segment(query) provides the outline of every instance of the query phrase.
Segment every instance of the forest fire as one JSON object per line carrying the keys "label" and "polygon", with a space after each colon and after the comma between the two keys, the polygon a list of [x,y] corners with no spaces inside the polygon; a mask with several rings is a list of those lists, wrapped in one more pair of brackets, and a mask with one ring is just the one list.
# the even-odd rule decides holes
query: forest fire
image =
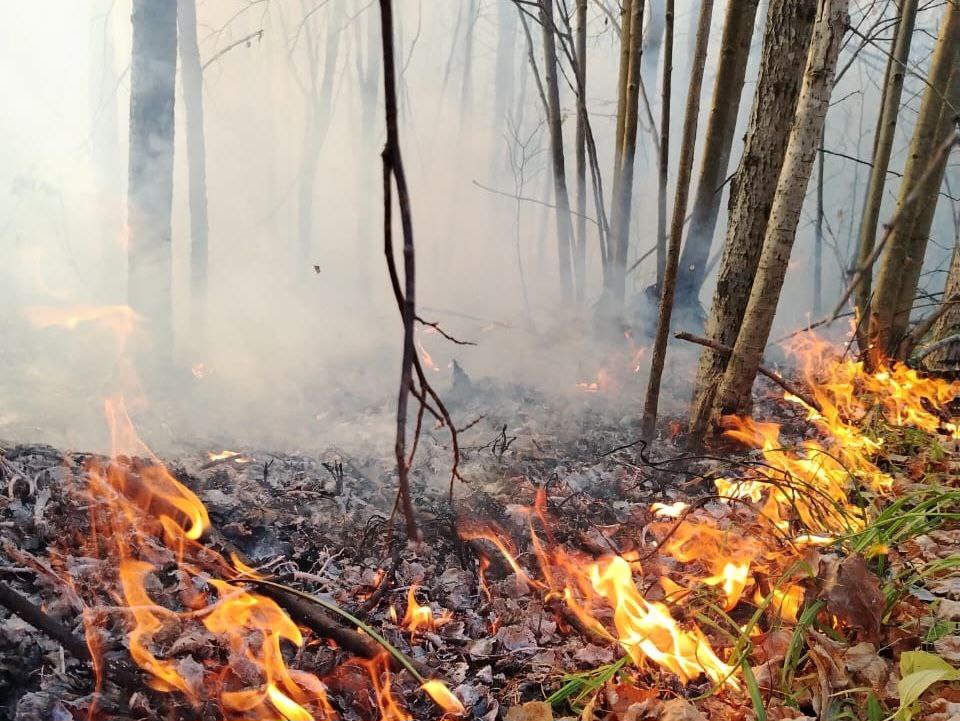
{"label": "forest fire", "polygon": [[[781,446],[779,425],[731,416],[725,419],[727,437],[761,452],[762,458],[745,476],[716,479],[717,500],[756,509],[746,534],[742,525],[722,528],[713,517],[684,502],[656,503],[649,508],[653,516],[673,520],[652,522],[647,528],[660,539],[655,550],[683,563],[682,584],[666,576],[659,578],[667,603],[646,600],[634,579],[644,571],[635,552],[592,560],[549,541],[545,546],[535,528],[534,519],[539,519],[549,540],[552,536],[545,492],[539,491],[534,506],[528,510],[530,541],[543,579],[531,577],[521,566],[511,540],[495,527],[477,528],[475,523],[461,525],[460,534],[464,539],[490,541],[520,580],[547,595],[560,598],[587,629],[615,639],[639,666],[646,658],[678,676],[685,683],[704,674],[715,684],[737,687],[736,668],[723,660],[697,625],[681,628],[670,608],[693,603],[696,588],[717,588],[723,609],[731,612],[746,598],[761,608],[768,607],[786,623],[795,623],[805,595],[796,567],[804,547],[843,543],[843,538],[864,528],[872,511],[849,501],[852,493],[890,494],[894,481],[872,462],[883,443],[867,436],[852,423],[876,407],[890,425],[951,431],[953,425],[942,416],[948,403],[960,396],[960,384],[923,378],[898,364],[869,374],[861,364],[844,362],[826,355],[826,345],[817,344],[822,357],[806,360],[807,379],[822,410],[809,409],[809,418],[827,438],[826,446],[809,439],[794,450]],[[602,620],[602,608],[612,611],[613,635]],[[760,578],[779,579],[772,587],[756,582]]]}

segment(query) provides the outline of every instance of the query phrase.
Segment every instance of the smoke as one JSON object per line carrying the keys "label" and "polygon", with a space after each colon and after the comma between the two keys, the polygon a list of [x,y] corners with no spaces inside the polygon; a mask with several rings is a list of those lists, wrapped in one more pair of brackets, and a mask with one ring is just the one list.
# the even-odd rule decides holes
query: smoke
{"label": "smoke", "polygon": [[[139,418],[146,438],[159,447],[259,444],[291,449],[389,443],[402,331],[383,262],[380,151],[383,142],[377,4],[348,0],[304,6],[297,1],[198,3],[205,114],[210,235],[208,312],[204,337],[192,336],[188,186],[182,89],[177,81],[172,246],[175,371],[148,381]],[[450,387],[453,360],[473,379],[491,377],[575,398],[617,357],[629,368],[644,334],[608,347],[592,335],[592,306],[600,292],[600,258],[592,223],[588,223],[587,306],[558,313],[559,292],[547,139],[521,33],[515,21],[504,40],[505,0],[462,3],[424,0],[398,3],[402,144],[412,194],[420,314],[475,346],[456,346],[421,327],[417,337],[438,368],[433,373],[441,390]],[[10,5],[0,26],[0,64],[18,71],[0,75],[0,189],[0,344],[5,370],[0,382],[0,437],[105,450],[100,403],[116,383],[120,357],[111,329],[93,321],[73,328],[37,327],[27,315],[30,308],[121,305],[127,303],[127,162],[131,36],[129,0],[58,1]],[[827,148],[868,159],[884,58],[869,47],[843,79],[828,121]],[[836,259],[849,259],[867,168],[831,155],[827,160],[827,239],[824,286],[826,299],[835,298],[844,282]],[[609,19],[590,5],[588,102],[603,172],[612,166],[617,50]],[[656,204],[655,156],[647,129],[639,137],[631,253],[636,257],[654,244]],[[810,306],[810,215],[802,224],[777,323],[780,330],[801,324]],[[672,348],[669,409],[681,411],[698,351]],[[303,173],[311,143],[320,143],[311,193],[308,257],[301,253]],[[647,357],[616,403],[639,414]],[[705,81],[701,126],[705,128],[721,24],[716,22]],[[692,2],[679,2],[676,57],[686,55]],[[628,293],[640,297],[653,279],[652,257],[628,278]],[[572,189],[573,92],[561,86]],[[678,62],[673,127],[680,128],[686,78]],[[333,35],[339,35],[327,96],[324,66]],[[739,117],[747,119],[756,65],[753,61]],[[933,249],[928,260],[933,269],[949,254]],[[929,47],[918,33],[916,57],[925,58]],[[724,204],[713,252],[723,239]],[[903,123],[899,162],[911,128]],[[659,118],[656,86],[646,89]],[[655,63],[647,63],[643,77],[657,78]],[[151,334],[149,318],[137,332]]]}

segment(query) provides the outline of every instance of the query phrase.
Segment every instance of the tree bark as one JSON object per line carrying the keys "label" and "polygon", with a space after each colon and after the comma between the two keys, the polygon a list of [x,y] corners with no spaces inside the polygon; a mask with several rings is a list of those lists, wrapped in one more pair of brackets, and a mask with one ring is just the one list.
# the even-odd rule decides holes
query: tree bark
{"label": "tree bark", "polygon": [[[949,272],[945,287],[942,303],[949,304],[934,327],[932,335],[932,343],[943,343],[949,338],[956,338],[960,331],[960,243],[954,249]],[[925,365],[932,369],[948,369],[955,370],[960,368],[960,339],[944,345],[933,353],[929,354],[925,360]]]}
{"label": "tree bark", "polygon": [[558,251],[561,300],[567,306],[573,301],[573,289],[571,267],[571,219],[569,198],[567,189],[558,78],[558,65],[556,47],[553,0],[540,0],[541,23],[543,30],[545,88],[547,101],[547,120],[550,136],[551,162],[555,193],[557,245]]}
{"label": "tree bark", "polygon": [[[706,336],[723,345],[733,347],[746,308],[756,271],[775,188],[782,164],[802,80],[804,63],[810,41],[816,8],[805,0],[771,0],[768,9],[759,74],[741,160],[731,185],[725,243],[712,305],[706,328]],[[690,424],[692,437],[701,436],[706,428],[716,391],[726,367],[727,359],[712,352],[703,352],[692,400]]]}
{"label": "tree bark", "polygon": [[670,327],[682,233],[686,212],[695,150],[703,75],[709,41],[710,25],[714,0],[702,0],[693,56],[691,73],[687,96],[669,244],[663,281],[660,287],[660,295],[658,321],[642,421],[642,432],[645,437],[651,437],[655,429],[658,407],[660,385],[664,366]]}
{"label": "tree bark", "polygon": [[[900,18],[893,42],[892,52],[888,60],[885,85],[875,135],[872,162],[859,232],[857,266],[862,268],[874,249],[888,168],[893,146],[903,86],[916,18],[918,0],[903,0],[900,10]],[[860,318],[865,313],[871,293],[872,273],[866,272],[857,288],[856,307]],[[863,333],[861,340],[866,339]]]}
{"label": "tree bark", "polygon": [[192,342],[202,344],[205,335],[208,279],[209,231],[202,75],[202,68],[197,33],[196,0],[179,0],[177,12],[181,66],[181,79],[186,121],[186,142],[187,150],[191,245],[191,271],[190,275]]}
{"label": "tree bark", "polygon": [[128,295],[131,306],[147,320],[151,334],[150,345],[142,359],[150,358],[154,367],[168,365],[172,360],[172,263],[171,218],[173,180],[175,87],[177,44],[177,0],[134,0],[132,10],[133,40],[132,46],[128,186],[128,224],[129,228],[128,273]]}
{"label": "tree bark", "polygon": [[944,16],[930,68],[899,191],[898,208],[915,188],[920,187],[920,194],[907,217],[902,220],[885,247],[870,307],[868,360],[873,368],[885,358],[892,356],[906,330],[923,263],[928,238],[948,156],[935,160],[939,164],[932,173],[927,173],[936,147],[953,133],[955,108],[960,100],[960,70],[956,67],[960,48],[960,5],[950,1],[944,7]]}
{"label": "tree bark", "polygon": [[751,405],[751,389],[769,336],[786,272],[807,187],[824,128],[841,41],[848,19],[848,0],[820,0],[797,109],[782,169],[779,176],[756,275],[745,314],[715,404],[716,414],[747,413]]}
{"label": "tree bark", "polygon": [[730,0],[727,5],[712,104],[705,137],[702,163],[689,228],[680,261],[677,291],[679,305],[695,306],[704,280],[722,195],[721,187],[726,177],[739,108],[759,0]]}
{"label": "tree bark", "polygon": [[587,169],[586,144],[587,115],[586,96],[587,53],[586,48],[587,0],[576,0],[576,28],[575,51],[577,82],[577,114],[575,148],[576,156],[576,202],[577,212],[574,257],[573,261],[577,303],[581,304],[585,298],[585,278],[587,231],[586,221],[587,189],[586,173]]}
{"label": "tree bark", "polygon": [[656,289],[662,288],[666,264],[667,236],[666,228],[667,218],[667,205],[672,89],[672,77],[675,5],[674,0],[666,0],[664,18],[665,25],[663,51],[663,67],[661,85],[661,101],[660,140],[658,152],[658,187],[656,253]]}

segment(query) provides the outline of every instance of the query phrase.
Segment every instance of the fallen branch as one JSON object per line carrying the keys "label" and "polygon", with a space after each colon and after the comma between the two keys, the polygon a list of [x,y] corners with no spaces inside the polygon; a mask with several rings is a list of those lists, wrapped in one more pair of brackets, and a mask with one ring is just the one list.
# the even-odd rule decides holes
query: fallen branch
{"label": "fallen branch", "polygon": [[[807,394],[797,386],[772,370],[759,366],[758,371],[763,375],[782,388],[788,393],[800,399],[803,403],[819,412],[823,411],[822,407],[817,400]],[[710,339],[684,332],[675,333],[676,338],[706,347],[724,356],[728,356],[733,352],[731,348]]]}
{"label": "fallen branch", "polygon": [[931,354],[939,350],[955,344],[960,344],[960,333],[945,338],[939,341],[932,343],[924,348],[918,357],[918,360],[922,360]]}
{"label": "fallen branch", "polygon": [[[33,627],[57,642],[76,659],[96,667],[96,663],[84,639],[76,635],[61,622],[46,613],[38,606],[0,581],[0,605]],[[102,672],[102,677],[109,680],[116,685],[129,690],[141,689],[145,686],[137,672],[124,664],[109,660]]]}

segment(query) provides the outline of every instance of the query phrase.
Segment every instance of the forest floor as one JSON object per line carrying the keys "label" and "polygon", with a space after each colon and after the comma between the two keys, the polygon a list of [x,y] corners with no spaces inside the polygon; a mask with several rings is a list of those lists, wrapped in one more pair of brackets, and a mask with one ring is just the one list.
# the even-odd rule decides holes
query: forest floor
{"label": "forest floor", "polygon": [[[614,555],[642,560],[639,573],[647,600],[666,601],[670,586],[658,578],[706,577],[710,571],[657,551],[677,529],[651,511],[651,504],[687,503],[716,527],[749,535],[757,521],[745,506],[718,501],[713,481],[758,463],[758,452],[730,442],[697,457],[685,452],[669,434],[645,449],[636,422],[587,405],[555,409],[540,395],[506,388],[475,394],[462,389],[458,416],[483,418],[461,436],[463,485],[451,505],[448,496],[450,454],[444,429],[426,429],[411,477],[424,541],[412,547],[391,524],[396,475],[391,457],[348,457],[335,448],[313,457],[242,448],[170,458],[166,466],[208,507],[212,528],[247,555],[259,572],[349,609],[405,655],[438,673],[465,706],[469,719],[539,721],[563,717],[617,721],[723,719],[903,719],[939,721],[960,717],[960,687],[953,683],[960,658],[960,445],[957,399],[938,410],[943,427],[927,431],[875,421],[863,433],[884,439],[878,465],[895,485],[867,528],[803,553],[802,602],[793,621],[780,617],[762,596],[777,585],[761,571],[747,584],[756,588],[726,608],[704,585],[669,607],[681,625],[698,624],[740,680],[715,683],[696,672],[685,682],[655,662],[633,663],[608,630],[616,622],[609,612],[596,611],[597,626],[562,603],[542,559],[571,558],[586,571],[591,559]],[[92,498],[86,488],[92,456],[42,446],[1,446],[0,579],[82,637],[84,599],[100,598],[99,640],[104,658],[123,662],[129,655],[130,608],[121,608],[117,558],[87,556]],[[96,695],[89,667],[21,619],[0,610],[0,719],[56,721],[87,717]],[[284,648],[288,666],[322,678],[332,707],[345,721],[405,717],[377,700],[369,669],[332,644],[310,636],[302,649]],[[140,689],[106,687],[96,698],[99,719],[219,719],[223,711],[173,693],[158,693],[145,683]],[[203,624],[181,620],[148,639],[152,654],[175,663],[184,677],[227,664],[241,678],[236,657]],[[799,407],[769,395],[759,401],[754,416],[780,424],[783,447],[800,445],[819,435]],[[174,554],[155,551],[148,590],[154,603],[173,610],[184,605],[185,583]],[[386,688],[413,719],[439,718],[441,713],[407,672],[395,673]],[[430,616],[413,633],[408,618],[412,597]]]}

